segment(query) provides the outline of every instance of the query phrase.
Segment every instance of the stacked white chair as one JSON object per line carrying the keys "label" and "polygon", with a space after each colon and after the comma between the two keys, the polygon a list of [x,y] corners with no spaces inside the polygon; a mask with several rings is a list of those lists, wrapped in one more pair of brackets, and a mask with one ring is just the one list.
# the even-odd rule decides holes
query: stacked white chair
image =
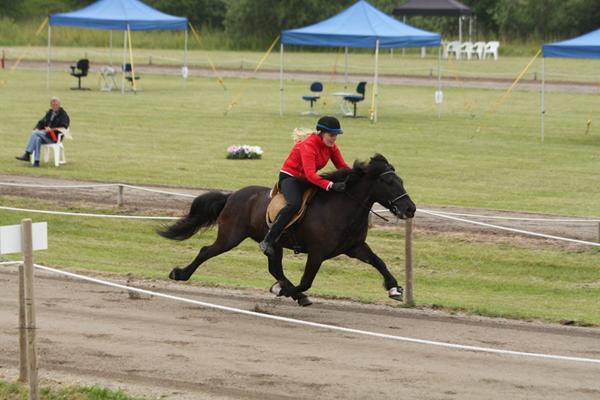
{"label": "stacked white chair", "polygon": [[485,45],[483,53],[483,57],[484,59],[489,55],[494,57],[494,60],[498,60],[498,53],[499,45],[500,45],[498,41],[490,41]]}

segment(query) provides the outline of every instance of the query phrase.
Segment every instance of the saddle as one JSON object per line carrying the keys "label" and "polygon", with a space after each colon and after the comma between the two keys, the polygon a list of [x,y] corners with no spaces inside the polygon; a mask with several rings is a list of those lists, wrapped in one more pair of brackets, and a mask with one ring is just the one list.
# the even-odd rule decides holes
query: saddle
{"label": "saddle", "polygon": [[[270,193],[271,200],[267,208],[266,215],[266,222],[269,228],[271,227],[273,222],[281,209],[286,206],[286,201],[284,195],[280,192],[279,183],[278,181],[274,186]],[[302,196],[301,206],[297,213],[293,216],[283,230],[286,230],[296,222],[301,219],[304,215],[312,198],[318,189],[312,186],[305,190]]]}

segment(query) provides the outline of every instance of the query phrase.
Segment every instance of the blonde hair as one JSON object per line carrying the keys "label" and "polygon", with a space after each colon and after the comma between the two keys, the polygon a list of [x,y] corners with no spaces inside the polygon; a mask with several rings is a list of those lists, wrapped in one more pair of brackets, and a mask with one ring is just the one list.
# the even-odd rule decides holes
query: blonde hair
{"label": "blonde hair", "polygon": [[292,133],[292,137],[295,143],[297,143],[301,142],[305,140],[313,133],[315,133],[313,131],[306,128],[295,128]]}
{"label": "blonde hair", "polygon": [[50,102],[57,101],[59,103],[61,103],[60,99],[58,97],[54,96],[52,98],[51,96]]}

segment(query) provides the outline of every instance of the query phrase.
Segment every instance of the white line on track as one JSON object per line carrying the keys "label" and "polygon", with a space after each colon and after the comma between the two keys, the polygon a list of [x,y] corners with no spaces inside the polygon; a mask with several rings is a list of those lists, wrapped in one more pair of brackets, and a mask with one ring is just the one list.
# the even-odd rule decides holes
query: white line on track
{"label": "white line on track", "polygon": [[[600,359],[555,355],[507,350],[442,342],[399,336],[337,326],[330,325],[250,311],[231,307],[214,304],[161,293],[133,287],[56,269],[36,264],[35,267],[49,272],[59,274],[94,283],[140,293],[215,309],[245,315],[318,328],[386,339],[455,349],[460,350],[499,354],[551,360],[588,363],[600,365]],[[4,262],[0,264],[13,264],[16,262]]]}

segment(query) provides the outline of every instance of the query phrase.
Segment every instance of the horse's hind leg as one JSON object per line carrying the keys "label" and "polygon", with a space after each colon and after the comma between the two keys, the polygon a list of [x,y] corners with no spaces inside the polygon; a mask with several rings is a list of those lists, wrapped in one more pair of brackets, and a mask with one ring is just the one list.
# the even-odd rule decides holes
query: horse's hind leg
{"label": "horse's hind leg", "polygon": [[[284,274],[282,264],[283,250],[281,246],[275,246],[275,251],[273,255],[268,258],[269,273],[278,281],[270,288],[271,292],[279,296],[283,295],[286,293],[293,291],[294,286],[287,278]],[[312,305],[312,302],[304,293],[295,293],[290,296],[300,304],[298,305],[304,306]]]}
{"label": "horse's hind leg", "polygon": [[207,260],[218,255],[228,251],[235,247],[240,243],[248,236],[244,229],[236,226],[225,228],[220,224],[217,238],[212,245],[202,247],[195,259],[187,266],[183,268],[174,268],[169,275],[169,279],[187,281],[200,265]]}

